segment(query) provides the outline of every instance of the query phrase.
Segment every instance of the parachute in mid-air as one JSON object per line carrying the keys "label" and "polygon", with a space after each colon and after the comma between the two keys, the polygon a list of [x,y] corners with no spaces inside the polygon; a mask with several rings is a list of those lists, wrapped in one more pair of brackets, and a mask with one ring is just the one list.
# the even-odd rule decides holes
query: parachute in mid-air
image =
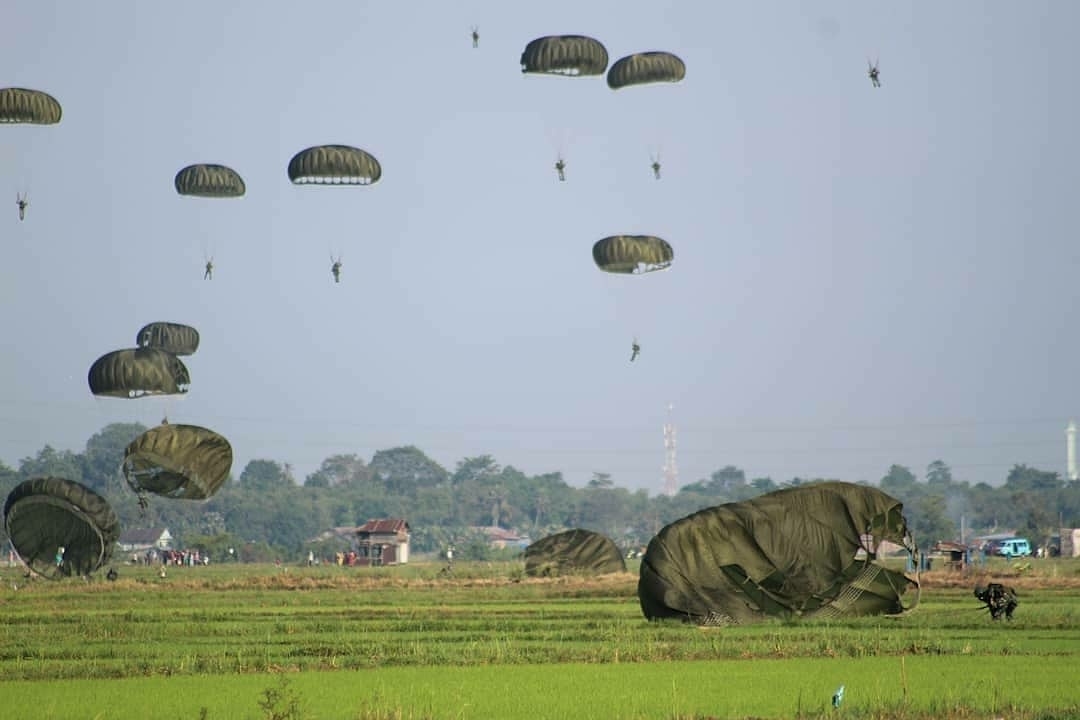
{"label": "parachute in mid-air", "polygon": [[203,500],[215,494],[228,478],[233,460],[232,447],[226,438],[211,430],[199,426],[179,424],[161,424],[141,434],[126,447],[122,467],[124,475],[129,485],[138,493],[148,492],[174,499]]}
{"label": "parachute in mid-air", "polygon": [[293,184],[364,185],[376,183],[381,178],[381,165],[373,155],[361,149],[344,145],[321,145],[307,148],[294,155],[288,166],[288,176]]}
{"label": "parachute in mid-air", "polygon": [[558,576],[576,574],[605,574],[626,571],[625,561],[614,542],[601,534],[582,529],[573,529],[546,537],[528,546],[525,551],[525,572],[530,576]]}
{"label": "parachute in mid-air", "polygon": [[109,561],[119,538],[119,520],[103,497],[80,483],[58,477],[39,477],[24,481],[15,487],[8,496],[4,508],[5,530],[15,551],[33,572],[51,579],[70,576],[88,576]]}
{"label": "parachute in mid-air", "polygon": [[652,51],[629,55],[618,60],[612,65],[607,74],[607,84],[612,89],[618,89],[629,86],[661,82],[678,82],[684,79],[686,72],[685,64],[679,57],[669,52]]}
{"label": "parachute in mid-air", "polygon": [[88,384],[93,395],[127,398],[133,398],[154,395],[182,394],[187,392],[190,384],[190,378],[187,368],[180,359],[171,353],[157,348],[137,348],[117,350],[103,355],[93,363],[88,373]]}
{"label": "parachute in mid-air", "polygon": [[[776,491],[750,500],[708,508],[666,526],[651,541],[641,564],[638,593],[643,614],[650,619],[678,618],[704,625],[751,623],[771,617],[836,617],[848,615],[899,614],[914,607],[918,602],[919,575],[906,575],[902,570],[918,551],[909,533],[900,502],[875,488],[840,482],[826,482]],[[882,555],[885,540],[905,553],[894,568],[887,566]],[[906,608],[901,596],[915,588],[914,601]]]}
{"label": "parachute in mid-air", "polygon": [[607,68],[608,54],[603,44],[591,37],[579,35],[555,35],[536,38],[528,43],[520,58],[522,73],[558,74],[573,76],[589,76],[602,75]]}
{"label": "parachute in mid-air", "polygon": [[200,338],[198,331],[194,328],[186,325],[169,322],[153,322],[140,329],[137,335],[136,344],[141,348],[156,348],[178,356],[184,356],[194,354],[198,349]]}
{"label": "parachute in mid-air", "polygon": [[592,250],[594,261],[599,268],[606,272],[622,274],[639,274],[666,269],[672,264],[674,255],[672,246],[666,241],[656,236],[634,235],[617,235],[603,238],[595,243]]}
{"label": "parachute in mid-air", "polygon": [[229,198],[242,197],[246,191],[245,183],[239,174],[231,168],[218,164],[194,164],[183,168],[175,175],[174,184],[177,192],[181,195],[209,198]]}
{"label": "parachute in mid-air", "polygon": [[62,109],[58,101],[53,97],[45,92],[22,88],[9,87],[0,89],[0,124],[55,124],[60,122],[62,114]]}

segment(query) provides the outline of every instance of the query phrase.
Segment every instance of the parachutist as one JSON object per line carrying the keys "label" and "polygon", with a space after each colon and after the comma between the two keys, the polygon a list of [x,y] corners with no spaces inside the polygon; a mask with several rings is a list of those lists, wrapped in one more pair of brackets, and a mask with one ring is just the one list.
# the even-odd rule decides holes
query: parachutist
{"label": "parachutist", "polygon": [[19,216],[19,220],[22,221],[25,219],[25,212],[29,204],[27,197],[17,193],[17,204]]}
{"label": "parachutist", "polygon": [[478,48],[479,35],[477,26],[473,26],[471,34],[472,40],[472,48]]}
{"label": "parachutist", "polygon": [[661,166],[658,160],[654,160],[651,166],[655,179],[658,180],[661,178],[660,170],[661,172]]}
{"label": "parachutist", "polygon": [[212,258],[206,261],[204,275],[204,280],[211,280],[214,266],[213,266]]}
{"label": "parachutist", "polygon": [[560,156],[554,166],[557,172],[560,181],[565,181],[565,171],[566,163]]}
{"label": "parachutist", "polygon": [[1012,616],[1018,604],[1015,592],[1012,588],[999,583],[990,583],[985,588],[977,584],[974,590],[974,596],[985,604],[993,620],[999,620],[1004,615],[1007,620],[1012,620]]}
{"label": "parachutist", "polygon": [[640,345],[635,339],[632,344],[632,354],[630,360],[631,362],[635,361],[638,356],[640,352]]}
{"label": "parachutist", "polygon": [[334,259],[331,269],[332,274],[334,278],[335,283],[340,283],[340,276],[342,267],[342,263],[340,259]]}
{"label": "parachutist", "polygon": [[871,80],[874,87],[878,89],[881,85],[879,78],[879,70],[876,62],[872,64],[868,61],[868,75]]}

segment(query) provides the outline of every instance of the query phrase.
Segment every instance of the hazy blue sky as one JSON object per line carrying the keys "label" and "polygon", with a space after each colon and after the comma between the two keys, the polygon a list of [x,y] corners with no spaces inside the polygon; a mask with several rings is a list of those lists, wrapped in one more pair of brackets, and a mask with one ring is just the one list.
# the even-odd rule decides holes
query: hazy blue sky
{"label": "hazy blue sky", "polygon": [[[236,474],[254,457],[291,463],[301,479],[330,455],[414,444],[451,470],[462,457],[487,453],[530,474],[561,470],[574,485],[605,471],[620,485],[660,491],[665,409],[673,402],[682,484],[730,463],[780,482],[795,476],[877,481],[894,462],[918,472],[940,457],[964,480],[1000,482],[1014,462],[1064,472],[1064,426],[1077,408],[1077,272],[1078,104],[1074,70],[1080,66],[1080,4],[1072,2],[537,2],[63,2],[8,0],[0,27],[0,85],[48,90],[65,108],[59,126],[0,126],[0,328],[0,459],[12,466],[47,443],[77,451],[107,422],[171,420],[213,427],[233,441]],[[157,319],[192,324],[202,333],[188,396],[173,401],[100,399],[90,395],[85,374],[98,355],[134,344],[137,329]],[[603,79],[522,76],[519,53],[537,35],[589,34],[606,44],[611,60],[639,50],[673,50],[688,64],[685,82],[609,91]],[[324,142],[360,146],[380,158],[383,180],[367,188],[296,187],[284,171],[294,152]],[[593,266],[590,246],[603,235],[660,234],[676,248],[672,270],[643,277],[611,277]],[[194,162],[225,163],[243,174],[248,196],[232,202],[179,197],[172,186],[177,169]],[[883,88],[874,89],[866,75],[867,58],[879,58]],[[343,253],[343,282],[331,282],[330,253]],[[14,195],[29,191],[27,221],[18,222]],[[567,160],[567,183],[558,182],[552,166],[560,151]],[[652,179],[649,153],[660,151],[664,179]],[[204,255],[214,255],[215,278],[203,282]],[[635,334],[643,354],[628,362]]]}

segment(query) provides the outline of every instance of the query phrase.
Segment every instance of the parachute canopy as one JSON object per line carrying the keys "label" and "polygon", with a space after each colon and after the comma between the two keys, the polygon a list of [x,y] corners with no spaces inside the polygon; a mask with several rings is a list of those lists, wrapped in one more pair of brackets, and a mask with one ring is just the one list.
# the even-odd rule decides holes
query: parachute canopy
{"label": "parachute canopy", "polygon": [[573,574],[604,574],[626,571],[625,561],[614,542],[605,536],[583,529],[575,529],[548,536],[528,546],[525,551],[525,572],[530,576],[557,576]]}
{"label": "parachute canopy", "polygon": [[242,197],[246,191],[245,183],[239,174],[234,170],[226,166],[217,164],[194,164],[181,169],[174,178],[174,185],[178,193],[182,195],[212,198],[229,198]]}
{"label": "parachute canopy", "polygon": [[4,508],[5,529],[15,550],[32,571],[47,578],[90,575],[109,561],[120,534],[118,519],[106,500],[94,491],[76,482],[56,477],[40,477],[24,481],[16,486],[7,497]]}
{"label": "parachute canopy", "polygon": [[[897,561],[901,569],[917,551],[908,531],[900,502],[875,488],[839,482],[827,482],[781,490],[749,500],[706,509],[666,526],[649,544],[641,566],[637,596],[647,619],[677,618],[707,625],[756,622],[769,617],[867,615],[900,613],[917,605],[919,578],[887,567],[879,553],[885,540],[908,552]],[[914,602],[905,609],[900,597],[913,587],[917,590]]]}
{"label": "parachute canopy", "polygon": [[579,35],[560,35],[540,37],[529,42],[521,56],[520,62],[523,73],[557,74],[573,76],[587,76],[602,75],[607,68],[608,54],[604,45],[597,40],[590,37]]}
{"label": "parachute canopy", "polygon": [[88,382],[93,395],[134,398],[149,395],[186,393],[190,384],[190,377],[187,369],[180,359],[171,353],[157,348],[138,348],[113,351],[102,356],[95,361],[88,372]]}
{"label": "parachute canopy", "polygon": [[633,54],[619,59],[612,65],[607,74],[607,85],[614,90],[628,86],[662,82],[678,82],[684,79],[686,71],[685,63],[677,56],[668,52],[653,51]]}
{"label": "parachute canopy", "polygon": [[672,246],[666,241],[658,237],[639,235],[617,235],[603,238],[594,244],[592,252],[594,261],[599,268],[606,272],[624,274],[638,274],[666,269],[672,264],[674,254]]}
{"label": "parachute canopy", "polygon": [[11,87],[0,89],[0,124],[11,123],[36,124],[55,124],[60,122],[62,113],[61,106],[55,98],[45,92],[28,89]]}
{"label": "parachute canopy", "polygon": [[149,492],[169,498],[200,500],[212,497],[227,479],[232,466],[233,456],[231,445],[224,437],[209,429],[191,425],[162,424],[143,433],[127,446],[122,467],[127,483],[138,493]]}
{"label": "parachute canopy", "polygon": [[178,356],[184,356],[194,354],[199,347],[199,333],[195,328],[182,324],[167,322],[152,322],[139,330],[136,341],[139,348],[156,348]]}
{"label": "parachute canopy", "polygon": [[366,151],[354,147],[342,145],[323,145],[308,148],[297,153],[290,161],[288,167],[288,176],[294,184],[366,185],[376,183],[381,178],[381,166],[377,159]]}

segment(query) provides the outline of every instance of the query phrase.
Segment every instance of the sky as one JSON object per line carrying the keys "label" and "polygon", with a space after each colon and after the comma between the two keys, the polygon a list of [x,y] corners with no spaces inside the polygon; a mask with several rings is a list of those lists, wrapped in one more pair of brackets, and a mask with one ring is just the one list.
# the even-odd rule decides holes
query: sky
{"label": "sky", "polygon": [[[774,481],[818,477],[877,482],[895,462],[923,477],[927,463],[943,459],[958,480],[1000,484],[1016,462],[1065,473],[1065,424],[1078,415],[1077,267],[1078,99],[1068,71],[1080,65],[1080,3],[1043,1],[678,3],[601,0],[590,2],[263,2],[109,3],[9,0],[0,29],[0,85],[45,90],[64,106],[61,124],[0,126],[0,264],[0,460],[13,467],[46,445],[76,451],[108,423],[173,421],[210,427],[233,443],[235,475],[253,458],[289,463],[302,480],[328,456],[414,445],[451,470],[465,457],[487,454],[530,475],[558,471],[574,486],[607,472],[618,486],[661,492],[665,421],[676,425],[679,484],[694,482],[729,464]],[[85,376],[96,357],[134,344],[137,330],[153,320],[192,324],[202,335],[198,353],[185,359],[193,384],[183,398],[125,400],[92,396]],[[586,34],[605,44],[611,61],[634,52],[666,49],[686,61],[685,81],[610,90],[602,78],[523,75],[518,58],[529,40],[549,34]],[[320,143],[359,146],[379,158],[384,176],[368,188],[293,186],[284,171],[294,153]],[[661,235],[676,251],[670,270],[633,277],[604,274],[592,263],[591,246],[604,236],[623,233]],[[197,162],[226,164],[244,176],[247,196],[232,201],[181,197],[172,186],[178,169]],[[13,199],[25,191],[32,203],[21,223]],[[867,60],[878,60],[882,88],[870,84]],[[330,275],[331,255],[343,258],[340,285]],[[560,183],[552,165],[562,155],[568,179]],[[651,155],[661,158],[662,180],[652,178]],[[212,255],[215,277],[205,282],[202,266]],[[635,336],[642,355],[629,362]]]}

